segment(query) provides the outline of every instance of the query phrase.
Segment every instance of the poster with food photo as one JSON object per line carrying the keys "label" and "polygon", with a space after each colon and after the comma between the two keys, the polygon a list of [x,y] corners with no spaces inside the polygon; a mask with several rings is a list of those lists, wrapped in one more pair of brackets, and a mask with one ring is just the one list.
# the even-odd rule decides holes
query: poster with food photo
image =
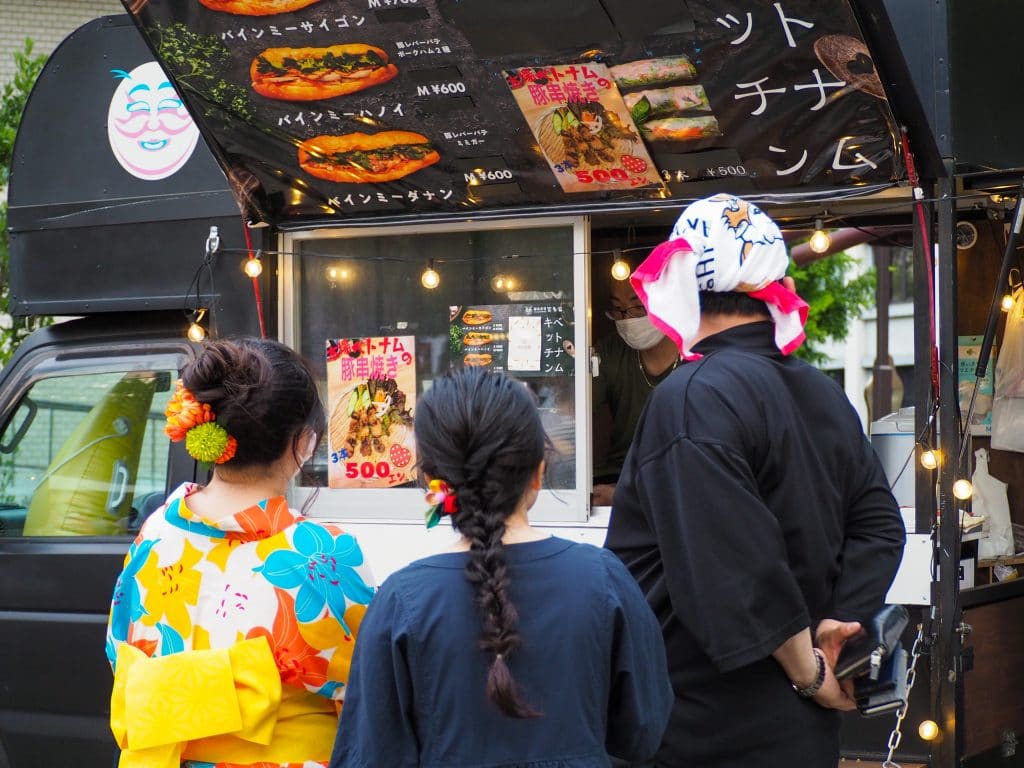
{"label": "poster with food photo", "polygon": [[386,336],[380,337],[327,339],[326,346],[328,397],[328,483],[330,488],[390,488],[414,481],[415,448],[412,421],[416,389],[415,336]]}
{"label": "poster with food photo", "polygon": [[564,192],[592,192],[606,190],[639,188],[662,183],[659,175],[620,95],[609,69],[602,64],[590,63],[522,68],[504,71],[504,76],[548,163]]}
{"label": "poster with food photo", "polygon": [[518,377],[543,376],[573,376],[575,358],[573,307],[569,302],[548,302],[450,307],[449,349],[454,367],[478,367],[507,372]]}

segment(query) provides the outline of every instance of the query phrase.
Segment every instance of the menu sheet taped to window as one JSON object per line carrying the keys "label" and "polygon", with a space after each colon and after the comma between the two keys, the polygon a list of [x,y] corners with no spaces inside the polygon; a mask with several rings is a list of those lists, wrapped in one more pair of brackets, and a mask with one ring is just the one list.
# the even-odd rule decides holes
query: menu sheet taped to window
{"label": "menu sheet taped to window", "polygon": [[573,376],[575,360],[573,306],[566,302],[547,302],[488,305],[454,306],[450,308],[449,347],[453,367],[478,367],[507,372],[517,377]]}
{"label": "menu sheet taped to window", "polygon": [[705,196],[711,187],[737,194],[843,188],[889,183],[904,177],[898,127],[849,0],[749,0],[725,5],[718,0],[649,0],[645,3],[585,0],[123,0],[219,160],[248,219],[284,226],[401,215],[461,215],[478,210],[671,201]]}
{"label": "menu sheet taped to window", "polygon": [[328,399],[328,484],[330,488],[385,488],[398,486],[414,481],[415,445],[412,422],[416,396],[415,336],[386,336],[382,337],[327,339],[326,344]]}

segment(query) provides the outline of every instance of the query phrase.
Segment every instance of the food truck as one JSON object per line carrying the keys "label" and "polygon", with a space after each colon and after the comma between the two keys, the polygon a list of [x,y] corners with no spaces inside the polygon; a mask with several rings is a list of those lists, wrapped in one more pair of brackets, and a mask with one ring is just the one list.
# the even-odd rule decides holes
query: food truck
{"label": "food truck", "polygon": [[[901,9],[870,1],[532,0],[506,4],[452,0],[126,0],[127,15],[98,19],[76,31],[56,50],[31,95],[18,135],[9,191],[10,293],[16,314],[71,317],[28,338],[0,379],[0,766],[111,765],[116,751],[108,729],[110,674],[101,649],[111,590],[132,536],[171,488],[205,476],[183,448],[163,437],[163,411],[179,372],[207,336],[260,335],[280,339],[315,362],[330,420],[326,437],[292,492],[296,503],[319,487],[312,515],[339,522],[356,535],[379,578],[448,542],[444,525],[425,532],[411,425],[418,397],[442,372],[470,365],[508,372],[532,388],[556,451],[532,518],[561,536],[601,544],[611,511],[590,505],[593,465],[604,439],[591,415],[595,339],[614,330],[603,314],[608,289],[664,238],[687,201],[722,191],[767,209],[786,230],[808,233],[818,221],[903,227],[915,244],[916,366],[915,417],[908,458],[930,447],[957,456],[961,443],[948,367],[956,368],[957,264],[952,258],[957,218],[994,221],[1010,207],[997,190],[1015,186],[1011,174],[964,176],[952,162],[951,109],[924,98],[947,73],[936,58],[948,22],[971,14],[942,2]],[[966,465],[944,461],[935,472],[918,468],[909,526],[923,557],[905,645],[914,651],[917,679],[899,719],[847,717],[842,751],[850,758],[942,766],[1012,751],[1022,714],[1000,702],[1022,673],[1004,657],[1020,627],[1005,617],[1017,594],[1009,582],[959,593],[960,532],[952,486]],[[985,690],[965,699],[965,641]],[[973,135],[964,156],[1003,170],[1017,157],[970,155],[984,140]],[[974,270],[978,297],[996,282],[997,267]],[[908,49],[904,33],[925,16],[933,25]],[[926,741],[916,729],[925,718],[936,721],[938,738]],[[997,234],[987,233],[978,248],[996,249]]]}

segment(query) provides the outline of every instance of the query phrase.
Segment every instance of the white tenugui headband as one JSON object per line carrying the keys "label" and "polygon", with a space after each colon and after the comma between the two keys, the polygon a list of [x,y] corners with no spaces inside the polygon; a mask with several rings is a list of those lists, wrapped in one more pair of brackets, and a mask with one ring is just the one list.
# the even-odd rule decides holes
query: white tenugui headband
{"label": "white tenugui headband", "polygon": [[790,260],[777,224],[757,207],[735,196],[721,194],[695,202],[687,207],[679,217],[668,241],[657,246],[629,278],[653,324],[675,341],[684,359],[695,359],[701,356],[689,350],[700,324],[699,291],[725,292],[738,291],[765,302],[775,324],[775,342],[783,354],[789,354],[803,343],[808,306],[802,299],[779,282],[784,276]]}

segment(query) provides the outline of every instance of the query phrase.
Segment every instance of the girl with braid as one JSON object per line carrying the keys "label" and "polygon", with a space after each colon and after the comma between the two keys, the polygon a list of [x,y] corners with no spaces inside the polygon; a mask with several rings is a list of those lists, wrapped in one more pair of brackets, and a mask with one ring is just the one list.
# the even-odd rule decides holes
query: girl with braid
{"label": "girl with braid", "polygon": [[554,537],[530,525],[527,515],[542,485],[548,444],[533,397],[525,385],[501,374],[469,369],[437,379],[418,402],[415,429],[420,468],[430,486],[428,524],[446,515],[461,536],[452,550],[416,561],[388,578],[372,601],[361,626],[330,768],[381,768],[415,766],[587,768],[612,766],[611,755],[637,764],[650,758],[660,743],[672,699],[659,627],[635,582],[615,556],[595,547]]}

